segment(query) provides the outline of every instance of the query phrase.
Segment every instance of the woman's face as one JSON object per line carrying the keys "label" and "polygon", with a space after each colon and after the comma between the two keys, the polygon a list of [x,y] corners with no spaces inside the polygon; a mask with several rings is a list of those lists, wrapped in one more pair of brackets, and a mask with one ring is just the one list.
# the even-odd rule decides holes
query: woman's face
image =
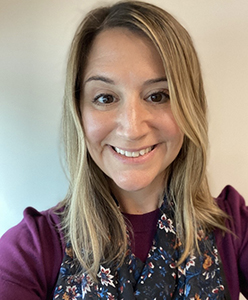
{"label": "woman's face", "polygon": [[177,156],[183,143],[183,135],[173,117],[170,104],[168,87],[162,62],[157,50],[147,38],[136,34],[124,28],[114,28],[101,32],[95,39],[88,58],[83,84],[83,92],[81,103],[82,121],[88,150],[92,158],[98,166],[111,180],[112,187],[120,193],[144,190],[153,190],[162,191],[164,183],[164,175],[167,168]]}

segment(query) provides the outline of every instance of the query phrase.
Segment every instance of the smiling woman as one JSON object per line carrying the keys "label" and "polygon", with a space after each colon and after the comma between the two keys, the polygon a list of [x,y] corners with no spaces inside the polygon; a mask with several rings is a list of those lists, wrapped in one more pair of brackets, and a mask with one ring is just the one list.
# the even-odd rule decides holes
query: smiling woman
{"label": "smiling woman", "polygon": [[154,5],[138,1],[124,1],[111,6],[101,7],[89,12],[78,28],[72,43],[68,65],[63,118],[64,140],[70,176],[70,187],[66,198],[56,207],[41,213],[29,208],[25,212],[24,221],[4,235],[0,243],[0,291],[4,299],[16,299],[16,295],[22,295],[24,300],[53,299],[139,299],[238,299],[240,290],[248,298],[248,272],[246,267],[248,259],[248,213],[242,198],[232,187],[226,187],[217,199],[213,199],[209,191],[206,169],[208,139],[206,115],[206,101],[198,58],[189,34],[170,14]]}
{"label": "smiling woman", "polygon": [[[168,86],[162,61],[157,50],[147,37],[138,35],[125,28],[113,28],[101,32],[95,39],[92,46],[85,71],[84,88],[81,101],[82,122],[85,134],[87,148],[91,157],[97,165],[109,178],[111,188],[118,200],[122,211],[134,214],[146,213],[155,210],[158,206],[158,201],[164,193],[164,184],[166,176],[166,169],[177,156],[182,146],[183,140],[183,134],[176,123],[171,110],[169,98]],[[126,191],[124,198],[122,194],[122,190]],[[125,205],[127,201],[131,203],[127,206]]]}

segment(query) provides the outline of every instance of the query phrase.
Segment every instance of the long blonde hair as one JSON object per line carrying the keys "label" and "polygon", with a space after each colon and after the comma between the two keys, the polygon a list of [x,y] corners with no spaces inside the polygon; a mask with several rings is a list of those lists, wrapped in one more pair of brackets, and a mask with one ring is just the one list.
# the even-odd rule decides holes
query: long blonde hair
{"label": "long blonde hair", "polygon": [[88,55],[95,37],[103,30],[115,27],[124,27],[134,32],[147,36],[154,44],[163,61],[169,87],[171,107],[175,118],[185,136],[182,148],[177,158],[167,169],[166,190],[167,198],[175,203],[175,216],[178,228],[180,228],[179,235],[185,250],[179,262],[180,264],[197,245],[197,230],[200,226],[204,230],[211,230],[216,227],[225,230],[224,221],[225,215],[216,205],[210,194],[206,174],[206,166],[208,141],[206,111],[206,102],[201,73],[197,55],[190,37],[186,30],[167,12],[151,4],[138,1],[123,1],[112,6],[98,8],[88,13],[78,28],[72,43],[68,62],[66,87],[64,101],[64,114],[63,118],[64,140],[67,160],[70,176],[70,186],[67,198],[60,204],[65,207],[63,215],[63,224],[67,239],[71,242],[74,254],[82,267],[95,278],[101,263],[108,262],[113,262],[119,265],[123,263],[127,247],[126,226],[123,218],[111,194],[106,176],[93,161],[86,148],[81,118],[80,108],[82,80]]}

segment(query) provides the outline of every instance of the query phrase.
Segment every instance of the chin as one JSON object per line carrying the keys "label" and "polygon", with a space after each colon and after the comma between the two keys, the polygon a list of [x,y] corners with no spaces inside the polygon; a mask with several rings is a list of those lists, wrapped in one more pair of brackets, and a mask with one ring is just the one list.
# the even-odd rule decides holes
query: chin
{"label": "chin", "polygon": [[135,179],[132,177],[131,179],[130,177],[128,178],[116,180],[113,180],[114,186],[114,188],[120,191],[133,193],[131,192],[136,192],[148,189],[155,186],[153,185],[157,183],[154,182],[154,180],[146,178],[139,178]]}

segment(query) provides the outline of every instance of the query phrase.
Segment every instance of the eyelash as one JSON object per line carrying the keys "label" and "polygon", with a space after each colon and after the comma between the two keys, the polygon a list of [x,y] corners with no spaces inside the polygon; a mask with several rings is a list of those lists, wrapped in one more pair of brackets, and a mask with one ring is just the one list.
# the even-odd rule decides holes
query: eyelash
{"label": "eyelash", "polygon": [[[169,91],[167,90],[160,90],[162,91],[158,91],[151,94],[146,98],[147,101],[160,104],[160,103],[164,103],[170,100],[170,98]],[[147,99],[153,96],[159,96],[157,95],[162,95],[163,98],[166,98],[164,99],[163,100],[158,102],[150,101]]]}
{"label": "eyelash", "polygon": [[[170,98],[168,90],[160,90],[162,91],[158,91],[151,94],[143,100],[149,101],[147,102],[157,103],[159,104],[164,103],[170,100]],[[110,105],[115,102],[116,102],[116,97],[110,94],[104,93],[98,95],[93,99],[93,103],[97,105]],[[163,97],[162,101],[158,101],[147,100],[150,98],[159,95]],[[98,100],[102,97],[103,97],[106,99],[107,97],[111,97],[112,101],[108,103],[101,102]]]}
{"label": "eyelash", "polygon": [[100,94],[95,97],[94,96],[93,103],[94,103],[98,105],[108,105],[113,103],[114,102],[109,103],[105,103],[99,102],[99,99],[102,97],[106,97],[104,98],[108,97],[112,97],[112,99],[116,99],[115,98],[114,96],[110,94],[106,94],[102,93],[103,94]]}

